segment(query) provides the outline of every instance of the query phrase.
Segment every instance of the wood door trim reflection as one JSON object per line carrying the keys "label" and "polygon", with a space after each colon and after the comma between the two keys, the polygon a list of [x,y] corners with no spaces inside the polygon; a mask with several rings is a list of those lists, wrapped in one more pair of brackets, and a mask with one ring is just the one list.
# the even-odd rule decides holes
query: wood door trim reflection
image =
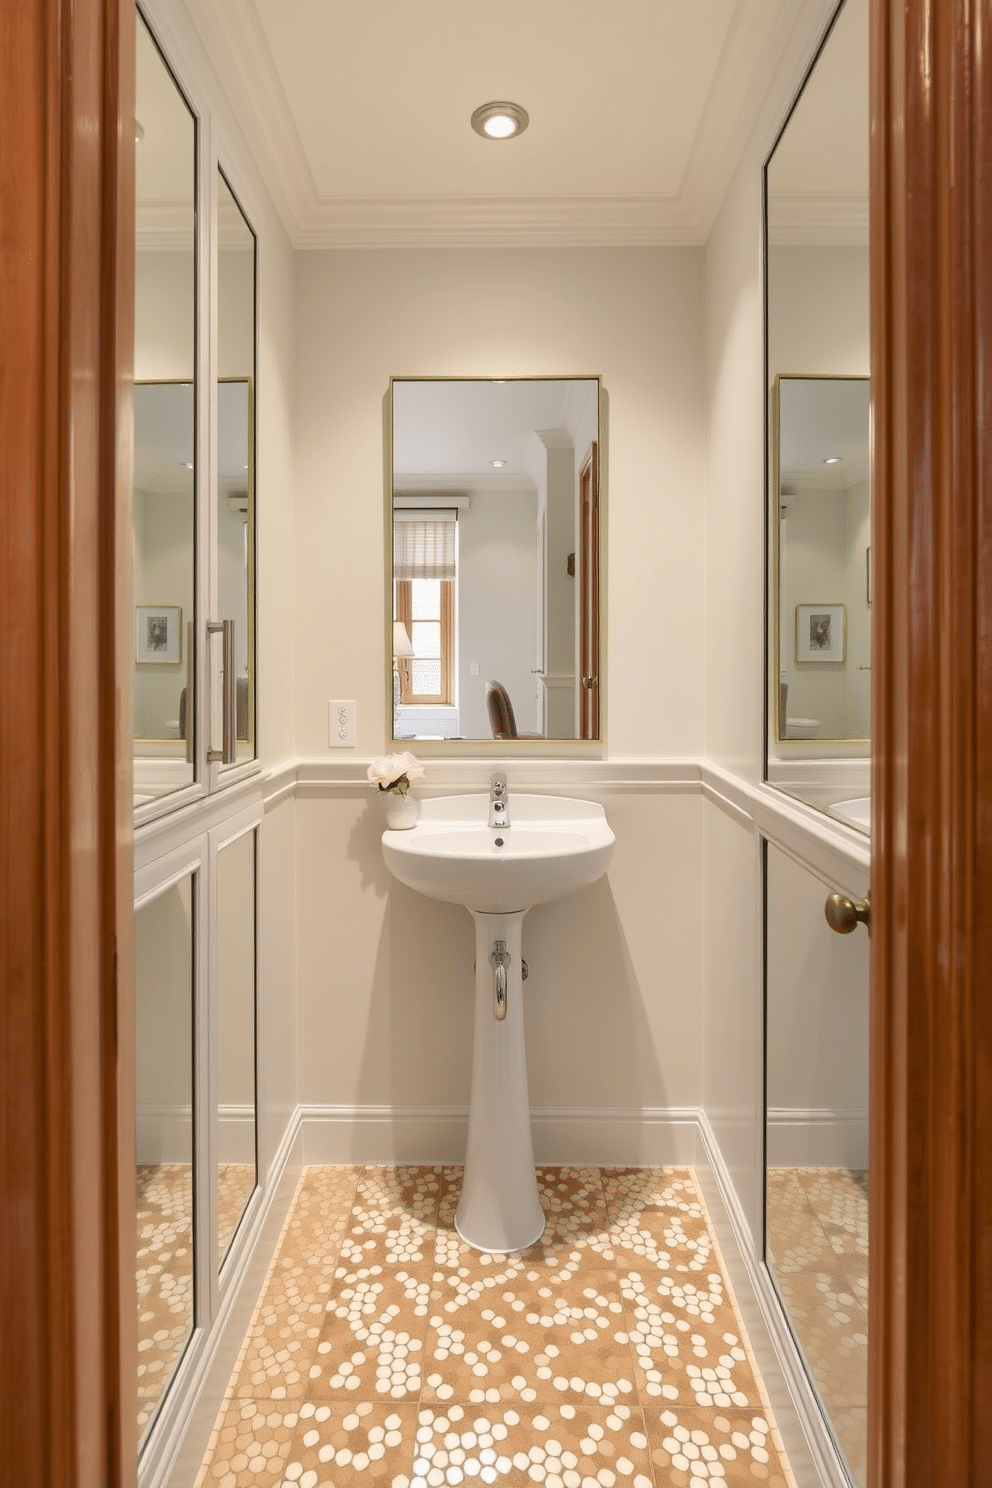
{"label": "wood door trim reflection", "polygon": [[992,1403],[992,777],[992,388],[992,278],[986,261],[992,226],[992,56],[992,0],[872,0],[871,318],[874,433],[873,876],[869,1387],[869,1483],[872,1488],[977,1488],[988,1481]]}
{"label": "wood door trim reflection", "polygon": [[579,738],[584,739],[600,738],[599,613],[599,505],[599,474],[598,441],[593,440],[579,470],[580,562],[580,616]]}
{"label": "wood door trim reflection", "polygon": [[4,220],[4,273],[0,280],[0,321],[11,363],[0,403],[0,452],[6,488],[0,506],[0,933],[5,992],[0,1002],[0,1099],[3,1105],[5,1222],[0,1228],[0,1425],[4,1480],[65,1488],[120,1488],[135,1481],[132,1289],[120,1298],[121,1256],[131,1271],[134,1241],[128,998],[118,1004],[117,987],[129,988],[131,902],[130,690],[126,681],[133,654],[129,601],[130,503],[130,387],[133,352],[134,7],[128,0],[75,0],[73,5],[18,4],[2,8],[0,103],[0,191]]}

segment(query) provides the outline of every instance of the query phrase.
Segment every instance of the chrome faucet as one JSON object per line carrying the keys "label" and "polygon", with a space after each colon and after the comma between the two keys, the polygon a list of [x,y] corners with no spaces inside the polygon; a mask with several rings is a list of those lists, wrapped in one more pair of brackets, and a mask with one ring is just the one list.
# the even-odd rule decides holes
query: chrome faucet
{"label": "chrome faucet", "polygon": [[489,827],[508,827],[510,823],[508,804],[508,788],[506,776],[503,772],[495,772],[491,778],[491,784],[489,818],[488,823]]}

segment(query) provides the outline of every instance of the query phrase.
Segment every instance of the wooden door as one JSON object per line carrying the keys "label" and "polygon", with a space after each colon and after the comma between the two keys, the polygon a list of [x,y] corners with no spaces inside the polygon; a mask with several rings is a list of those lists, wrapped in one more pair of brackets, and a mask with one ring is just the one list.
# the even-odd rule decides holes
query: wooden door
{"label": "wooden door", "polygon": [[584,739],[598,739],[600,730],[599,633],[599,477],[598,444],[594,441],[590,446],[579,472],[579,507],[580,641],[579,738]]}
{"label": "wooden door", "polygon": [[131,855],[130,704],[130,386],[133,345],[134,10],[131,0],[73,0],[73,5],[35,2],[0,5],[0,212],[3,272],[0,278],[0,944],[4,977],[0,1011],[0,1193],[0,1435],[3,1482],[59,1488],[120,1488],[134,1483],[134,1292],[121,1293],[119,1278],[133,1273],[134,1227],[130,1012]]}
{"label": "wooden door", "polygon": [[869,1482],[872,1488],[976,1488],[992,1482],[992,267],[992,0],[872,0],[871,314],[874,452],[873,873],[869,1384]]}

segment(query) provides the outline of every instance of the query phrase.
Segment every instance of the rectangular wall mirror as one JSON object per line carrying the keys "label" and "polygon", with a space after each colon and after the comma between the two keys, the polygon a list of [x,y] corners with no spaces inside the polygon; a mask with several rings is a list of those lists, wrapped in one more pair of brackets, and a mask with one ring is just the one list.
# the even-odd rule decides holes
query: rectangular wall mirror
{"label": "rectangular wall mirror", "polygon": [[393,378],[390,385],[389,505],[387,535],[391,585],[388,601],[388,664],[392,682],[387,733],[395,740],[525,740],[598,740],[601,734],[600,557],[602,516],[600,452],[601,381],[598,377],[539,378]]}

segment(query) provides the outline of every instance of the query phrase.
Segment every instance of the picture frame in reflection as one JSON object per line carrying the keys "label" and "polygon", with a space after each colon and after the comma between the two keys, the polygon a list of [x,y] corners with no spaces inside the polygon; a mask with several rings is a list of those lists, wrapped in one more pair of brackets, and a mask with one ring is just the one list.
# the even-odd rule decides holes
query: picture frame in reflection
{"label": "picture frame in reflection", "polygon": [[181,606],[159,605],[138,605],[136,609],[135,634],[135,660],[139,664],[179,665],[181,660],[182,610]]}
{"label": "picture frame in reflection", "polygon": [[796,609],[796,662],[843,662],[845,658],[846,626],[846,606],[842,604],[797,604]]}

